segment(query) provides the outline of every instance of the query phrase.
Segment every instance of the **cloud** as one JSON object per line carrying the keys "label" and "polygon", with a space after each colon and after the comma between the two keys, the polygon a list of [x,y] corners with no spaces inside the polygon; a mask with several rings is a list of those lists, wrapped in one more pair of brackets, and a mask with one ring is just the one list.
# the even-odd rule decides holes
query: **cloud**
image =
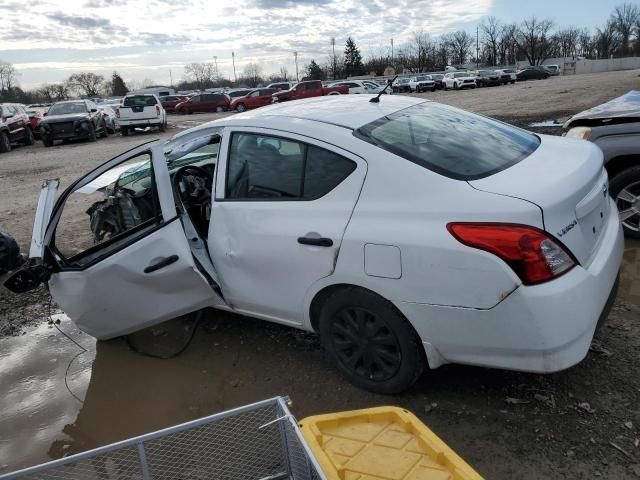
{"label": "cloud", "polygon": [[417,31],[423,30],[433,36],[473,25],[484,15],[490,13],[494,0],[356,0],[237,0],[232,4],[225,0],[84,0],[45,1],[39,4],[20,4],[15,0],[0,0],[0,51],[4,60],[19,65],[24,72],[21,78],[22,86],[29,87],[48,81],[59,81],[69,75],[69,71],[92,67],[97,73],[108,74],[116,67],[122,75],[138,78],[152,77],[159,83],[168,81],[170,69],[175,80],[181,77],[183,64],[194,62],[213,62],[216,56],[220,72],[228,77],[233,75],[231,52],[235,53],[236,70],[241,71],[247,62],[258,62],[266,73],[276,72],[281,66],[295,72],[293,52],[297,50],[299,67],[314,59],[322,65],[331,52],[330,38],[336,38],[336,53],[341,54],[347,36],[353,36],[365,59],[372,54],[384,54],[389,48],[389,39],[393,37],[397,49]]}

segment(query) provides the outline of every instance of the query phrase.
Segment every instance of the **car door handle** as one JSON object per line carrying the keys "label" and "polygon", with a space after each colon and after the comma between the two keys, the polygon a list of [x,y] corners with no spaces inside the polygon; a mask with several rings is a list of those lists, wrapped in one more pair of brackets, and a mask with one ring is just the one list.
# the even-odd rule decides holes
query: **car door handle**
{"label": "car door handle", "polygon": [[334,245],[332,239],[324,237],[310,237],[306,236],[298,238],[298,243],[305,245],[317,246],[326,247],[330,247]]}
{"label": "car door handle", "polygon": [[172,255],[167,257],[152,265],[147,266],[144,270],[144,273],[150,273],[154,272],[174,263],[179,259],[178,255]]}

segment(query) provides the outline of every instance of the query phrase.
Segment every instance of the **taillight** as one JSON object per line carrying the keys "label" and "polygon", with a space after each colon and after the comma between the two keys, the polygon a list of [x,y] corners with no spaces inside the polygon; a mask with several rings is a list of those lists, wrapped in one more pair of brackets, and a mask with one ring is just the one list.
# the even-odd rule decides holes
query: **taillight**
{"label": "taillight", "polygon": [[160,116],[160,106],[156,104],[156,110],[157,116]]}
{"label": "taillight", "polygon": [[120,112],[119,108],[117,108],[115,109],[116,117],[119,118],[120,118]]}
{"label": "taillight", "polygon": [[545,282],[558,277],[572,269],[577,264],[574,259],[559,242],[545,232],[534,227],[516,224],[484,223],[449,223],[446,228],[460,242],[470,247],[486,251],[497,256],[507,263],[519,277],[525,285],[533,285]]}

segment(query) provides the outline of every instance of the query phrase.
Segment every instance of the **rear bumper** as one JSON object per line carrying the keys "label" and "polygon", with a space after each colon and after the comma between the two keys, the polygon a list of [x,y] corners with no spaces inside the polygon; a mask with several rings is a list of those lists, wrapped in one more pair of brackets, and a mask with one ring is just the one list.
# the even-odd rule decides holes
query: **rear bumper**
{"label": "rear bumper", "polygon": [[534,286],[520,286],[495,307],[483,310],[396,302],[397,306],[413,324],[424,342],[430,365],[433,369],[445,363],[457,363],[541,373],[560,371],[579,363],[586,355],[597,327],[604,322],[615,299],[618,275],[624,247],[623,235],[617,215],[611,215],[606,228],[589,265],[576,267],[566,274],[550,282]]}
{"label": "rear bumper", "polygon": [[119,120],[120,127],[137,128],[141,128],[149,126],[158,126],[162,124],[163,120],[158,117],[153,117],[155,118],[147,119],[125,120],[121,119]]}

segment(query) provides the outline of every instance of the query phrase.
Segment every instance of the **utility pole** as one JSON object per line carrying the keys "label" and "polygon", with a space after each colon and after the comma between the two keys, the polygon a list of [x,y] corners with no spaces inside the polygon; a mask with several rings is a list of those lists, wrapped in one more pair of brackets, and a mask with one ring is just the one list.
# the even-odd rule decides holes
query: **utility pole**
{"label": "utility pole", "polygon": [[300,82],[299,81],[298,64],[298,53],[299,52],[295,51],[293,53],[295,61],[296,73],[296,81]]}
{"label": "utility pole", "polygon": [[479,65],[479,27],[477,24],[476,35],[476,69],[478,69]]}
{"label": "utility pole", "polygon": [[335,51],[335,37],[331,37],[331,42],[333,54],[332,61],[332,79],[335,80],[336,78],[337,63]]}
{"label": "utility pole", "polygon": [[232,53],[232,58],[233,68],[234,76],[234,80],[237,84],[237,78],[235,64],[235,55],[233,51]]}
{"label": "utility pole", "polygon": [[390,39],[391,49],[391,63],[393,66],[394,62],[394,42],[393,38]]}
{"label": "utility pole", "polygon": [[218,71],[217,56],[214,56],[215,70],[216,79],[220,78],[219,77]]}
{"label": "utility pole", "polygon": [[173,80],[172,76],[172,72],[171,68],[169,72],[170,74],[170,86],[173,87]]}

